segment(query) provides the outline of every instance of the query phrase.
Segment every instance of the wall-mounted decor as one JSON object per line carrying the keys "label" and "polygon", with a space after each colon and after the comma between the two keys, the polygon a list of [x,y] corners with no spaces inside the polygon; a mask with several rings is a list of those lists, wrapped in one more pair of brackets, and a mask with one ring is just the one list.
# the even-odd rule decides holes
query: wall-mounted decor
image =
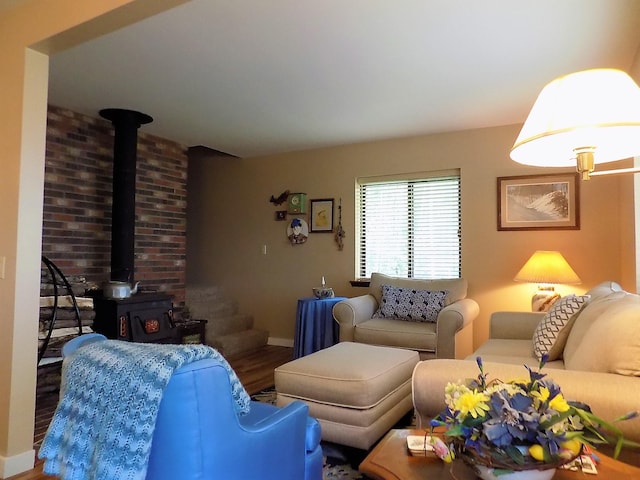
{"label": "wall-mounted decor", "polygon": [[333,232],[333,217],[334,199],[312,199],[310,202],[310,231],[314,233],[322,232],[329,233]]}
{"label": "wall-mounted decor", "polygon": [[344,242],[343,240],[346,234],[342,226],[342,202],[340,197],[338,209],[338,223],[336,228],[335,237],[336,242],[338,246],[338,250],[342,251],[344,246]]}
{"label": "wall-mounted decor", "polygon": [[498,196],[498,230],[547,230],[580,229],[579,212],[579,178],[577,173],[538,175],[503,177],[497,178]]}
{"label": "wall-mounted decor", "polygon": [[280,205],[285,202],[288,198],[289,194],[289,190],[287,190],[283,192],[277,197],[273,196],[272,194],[269,201],[275,205]]}
{"label": "wall-mounted decor", "polygon": [[305,243],[307,241],[309,230],[307,223],[304,219],[296,217],[297,218],[293,218],[287,227],[287,236],[289,240],[292,245],[301,244]]}
{"label": "wall-mounted decor", "polygon": [[290,193],[288,196],[288,214],[306,214],[306,193]]}
{"label": "wall-mounted decor", "polygon": [[285,210],[280,210],[275,212],[275,219],[278,221],[282,221],[286,220],[287,211]]}

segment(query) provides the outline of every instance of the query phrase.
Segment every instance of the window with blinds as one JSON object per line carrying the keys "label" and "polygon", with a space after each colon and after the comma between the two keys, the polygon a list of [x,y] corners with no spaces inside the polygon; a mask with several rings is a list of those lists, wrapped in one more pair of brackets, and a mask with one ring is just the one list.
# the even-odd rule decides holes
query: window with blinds
{"label": "window with blinds", "polygon": [[369,278],[373,272],[409,278],[459,278],[461,273],[460,196],[460,174],[456,171],[442,176],[408,179],[359,179],[357,183],[357,221],[358,235],[357,252],[358,258],[356,275],[360,278]]}

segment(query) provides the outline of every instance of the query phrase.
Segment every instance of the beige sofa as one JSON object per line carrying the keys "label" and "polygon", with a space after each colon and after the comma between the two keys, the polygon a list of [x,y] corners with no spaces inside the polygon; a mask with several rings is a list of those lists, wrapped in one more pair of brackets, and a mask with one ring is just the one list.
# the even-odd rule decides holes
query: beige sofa
{"label": "beige sofa", "polygon": [[[543,371],[560,386],[566,399],[580,401],[590,405],[594,413],[604,419],[612,420],[631,411],[640,410],[640,296],[625,292],[615,282],[606,282],[589,291],[583,305],[574,312],[565,311],[561,322],[553,318],[563,316],[554,305],[548,315],[528,312],[498,312],[491,315],[489,339],[465,360],[433,360],[420,362],[414,370],[412,377],[413,402],[419,425],[426,426],[429,420],[444,409],[444,390],[447,383],[477,377],[478,371],[475,358],[481,356],[488,379],[496,378],[504,380],[527,377],[523,363],[537,368],[539,361],[533,350],[541,346],[557,358],[546,365]],[[640,442],[640,418],[618,423],[626,438]]]}
{"label": "beige sofa", "polygon": [[[367,294],[345,300],[336,304],[333,309],[333,316],[339,324],[339,342],[355,342],[373,345],[406,348],[417,351],[421,359],[436,358],[464,358],[473,351],[473,321],[479,313],[478,303],[466,297],[467,291],[467,281],[462,279],[425,280],[394,277],[373,272]],[[395,312],[382,318],[376,318],[381,306],[385,307],[387,313],[394,308],[391,304],[395,301],[392,294],[397,293],[398,289],[403,289],[405,293],[415,291],[421,299],[428,298],[440,304],[429,311],[431,318],[416,318],[415,314],[410,322],[396,318]],[[431,296],[434,292],[447,292],[443,294]],[[405,308],[404,313],[411,315]]]}

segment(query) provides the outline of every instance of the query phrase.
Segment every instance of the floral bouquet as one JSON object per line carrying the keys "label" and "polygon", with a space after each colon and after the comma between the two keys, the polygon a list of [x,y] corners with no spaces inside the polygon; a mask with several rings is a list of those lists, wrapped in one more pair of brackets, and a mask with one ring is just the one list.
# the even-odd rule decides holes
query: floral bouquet
{"label": "floral bouquet", "polygon": [[[617,457],[623,444],[629,444],[616,426],[595,416],[587,405],[566,401],[559,386],[540,372],[548,357],[542,357],[538,372],[525,365],[529,373],[529,379],[504,382],[497,380],[488,381],[483,369],[482,359],[478,356],[477,361],[480,372],[477,378],[465,384],[449,383],[445,390],[446,409],[431,421],[431,427],[444,427],[444,439],[448,449],[439,441],[435,452],[445,461],[451,461],[458,453],[468,464],[493,468],[496,475],[525,470],[541,470],[552,469],[570,461],[579,455],[585,445],[591,446],[604,443],[615,443],[614,457]],[[637,416],[639,412],[633,412],[613,421],[629,419]]]}

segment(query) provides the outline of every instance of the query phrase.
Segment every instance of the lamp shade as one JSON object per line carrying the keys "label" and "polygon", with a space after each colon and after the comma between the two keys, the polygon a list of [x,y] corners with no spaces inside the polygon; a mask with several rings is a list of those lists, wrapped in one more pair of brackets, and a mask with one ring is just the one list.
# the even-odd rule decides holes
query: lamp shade
{"label": "lamp shade", "polygon": [[577,154],[587,148],[593,153],[593,163],[598,164],[632,157],[640,154],[640,88],[627,73],[615,69],[594,69],[571,74],[555,79],[542,90],[513,146],[510,156],[516,162],[527,165],[555,167],[572,166],[576,164]]}
{"label": "lamp shade", "polygon": [[577,284],[582,283],[580,279],[562,255],[556,251],[536,251],[529,259],[517,274],[514,279],[516,281],[543,284]]}

